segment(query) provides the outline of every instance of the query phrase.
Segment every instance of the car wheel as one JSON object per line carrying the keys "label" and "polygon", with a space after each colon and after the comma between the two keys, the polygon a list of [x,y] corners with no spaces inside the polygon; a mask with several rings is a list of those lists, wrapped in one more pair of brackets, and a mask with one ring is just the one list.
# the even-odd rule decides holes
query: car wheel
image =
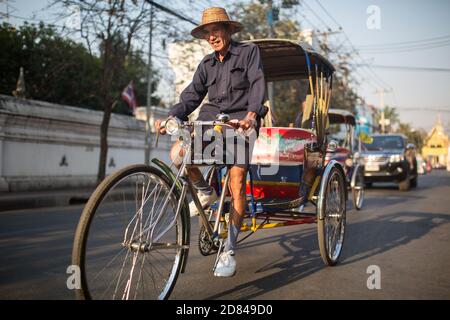
{"label": "car wheel", "polygon": [[413,172],[414,178],[412,178],[410,184],[412,188],[416,188],[418,183],[418,171],[417,160],[415,160],[414,163],[415,164]]}
{"label": "car wheel", "polygon": [[418,175],[417,175],[412,179],[410,181],[410,185],[412,188],[416,188],[418,184]]}
{"label": "car wheel", "polygon": [[398,186],[400,191],[409,191],[411,187],[411,183],[409,171],[405,179],[406,180],[401,181]]}

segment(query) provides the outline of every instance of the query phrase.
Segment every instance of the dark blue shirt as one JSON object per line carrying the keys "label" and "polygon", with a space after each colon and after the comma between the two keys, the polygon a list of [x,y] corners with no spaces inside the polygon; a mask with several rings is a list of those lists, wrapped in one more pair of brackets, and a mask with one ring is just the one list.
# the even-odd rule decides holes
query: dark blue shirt
{"label": "dark blue shirt", "polygon": [[265,116],[267,109],[263,106],[265,95],[265,82],[259,49],[255,44],[249,43],[242,43],[232,42],[226,55],[221,63],[215,52],[204,57],[197,68],[192,81],[181,94],[179,103],[173,106],[168,114],[177,117],[183,120],[187,120],[187,116],[193,112],[201,103],[207,93],[209,102],[203,105],[199,117],[200,120],[213,120],[218,113],[224,113],[232,115],[243,115],[249,112],[254,112],[261,118]]}

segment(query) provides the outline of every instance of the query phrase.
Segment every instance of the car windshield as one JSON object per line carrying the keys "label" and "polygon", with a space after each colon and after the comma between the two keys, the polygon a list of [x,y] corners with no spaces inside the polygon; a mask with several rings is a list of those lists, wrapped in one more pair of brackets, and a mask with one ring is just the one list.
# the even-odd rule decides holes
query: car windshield
{"label": "car windshield", "polygon": [[377,151],[388,149],[401,149],[404,147],[404,143],[402,137],[398,136],[372,136],[373,140],[371,144],[365,143],[364,146],[367,150],[379,150]]}

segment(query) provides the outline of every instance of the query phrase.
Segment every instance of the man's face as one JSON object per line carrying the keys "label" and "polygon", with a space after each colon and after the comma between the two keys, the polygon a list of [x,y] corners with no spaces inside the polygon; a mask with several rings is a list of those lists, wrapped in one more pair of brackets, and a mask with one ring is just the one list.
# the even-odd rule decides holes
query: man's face
{"label": "man's face", "polygon": [[204,39],[208,41],[214,51],[218,52],[223,51],[227,49],[231,41],[231,34],[223,24],[219,23],[214,23],[204,27],[205,32]]}

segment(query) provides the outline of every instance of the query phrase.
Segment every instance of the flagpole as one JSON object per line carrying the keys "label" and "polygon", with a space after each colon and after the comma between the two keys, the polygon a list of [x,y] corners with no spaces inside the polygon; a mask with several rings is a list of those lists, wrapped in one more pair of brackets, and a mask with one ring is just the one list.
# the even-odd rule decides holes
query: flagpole
{"label": "flagpole", "polygon": [[152,42],[153,20],[153,5],[151,5],[150,14],[149,38],[148,66],[148,70],[147,81],[148,81],[147,88],[147,95],[146,118],[146,127],[145,150],[145,164],[148,165],[150,164],[150,156],[151,146],[150,142],[151,132],[150,118],[151,108],[152,84]]}

